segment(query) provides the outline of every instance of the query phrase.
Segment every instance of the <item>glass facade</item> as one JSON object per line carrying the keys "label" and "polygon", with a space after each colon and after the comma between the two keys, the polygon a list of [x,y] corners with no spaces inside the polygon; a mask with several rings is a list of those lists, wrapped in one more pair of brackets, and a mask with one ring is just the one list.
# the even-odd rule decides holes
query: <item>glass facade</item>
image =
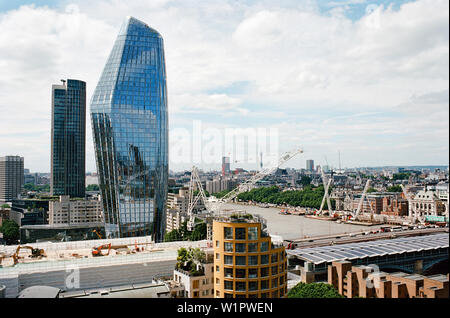
{"label": "glass facade", "polygon": [[156,242],[163,240],[165,226],[165,206],[167,194],[168,166],[168,127],[165,62],[162,36],[144,23],[129,16],[120,31],[91,100],[91,116],[100,189],[104,206],[105,228],[108,237],[124,237],[153,235]]}
{"label": "glass facade", "polygon": [[54,195],[68,195],[72,197],[85,197],[85,138],[86,116],[86,83],[82,81],[69,79],[61,85],[52,85],[52,119],[51,142],[51,193]]}

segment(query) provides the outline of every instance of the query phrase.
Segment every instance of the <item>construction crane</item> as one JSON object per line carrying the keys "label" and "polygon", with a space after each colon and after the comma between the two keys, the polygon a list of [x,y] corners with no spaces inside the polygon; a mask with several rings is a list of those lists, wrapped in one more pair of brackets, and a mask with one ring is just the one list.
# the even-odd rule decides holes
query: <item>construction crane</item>
{"label": "construction crane", "polygon": [[[369,189],[371,183],[371,179],[368,179],[365,186],[360,200],[358,206],[357,210],[353,215],[354,219],[357,219],[361,211],[365,197],[366,197],[367,190]],[[370,207],[372,208],[371,205]]]}
{"label": "construction crane", "polygon": [[95,229],[91,232],[96,233],[96,234],[100,240],[101,239],[102,239],[101,233],[100,235],[96,229]]}
{"label": "construction crane", "polygon": [[[188,214],[189,216],[189,221],[190,227],[195,226],[195,219],[194,208],[196,203],[200,197],[203,199],[208,216],[218,216],[223,206],[234,199],[241,193],[249,190],[259,181],[268,175],[274,172],[282,165],[297,155],[304,152],[302,149],[296,149],[286,153],[281,156],[278,161],[273,167],[265,168],[247,180],[241,183],[234,189],[225,195],[220,201],[212,202],[207,200],[197,173],[197,169],[193,166],[191,177],[190,190]],[[199,191],[198,195],[194,199],[193,192],[193,187],[196,183]],[[210,240],[212,232],[210,226],[208,229],[208,239]]]}
{"label": "construction crane", "polygon": [[331,178],[328,180],[322,168],[321,167],[322,182],[323,180],[324,190],[324,196],[322,200],[320,208],[318,214],[321,215],[324,206],[325,200],[327,200],[327,204],[330,217],[331,215],[332,217],[332,210],[331,201],[329,195],[329,187],[331,186],[333,179]]}

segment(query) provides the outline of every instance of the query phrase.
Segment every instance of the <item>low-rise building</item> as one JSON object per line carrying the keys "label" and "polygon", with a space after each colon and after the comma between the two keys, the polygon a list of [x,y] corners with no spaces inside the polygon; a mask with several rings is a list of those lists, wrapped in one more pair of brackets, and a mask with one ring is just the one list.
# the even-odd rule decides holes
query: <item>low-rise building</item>
{"label": "low-rise building", "polygon": [[91,200],[79,199],[72,199],[68,196],[60,196],[58,201],[49,201],[49,225],[63,224],[98,223],[103,221],[103,215],[102,202],[98,199]]}
{"label": "low-rise building", "polygon": [[206,254],[205,262],[197,265],[196,271],[189,271],[178,268],[174,270],[173,280],[182,286],[184,290],[181,294],[179,292],[177,297],[192,298],[214,298],[214,265],[213,252],[210,248],[209,250],[204,250]]}
{"label": "low-rise building", "polygon": [[338,290],[340,294],[348,298],[358,297],[369,298],[449,298],[449,275],[441,275],[425,276],[417,274],[409,274],[401,272],[389,273],[374,271],[374,267],[362,265],[356,266],[352,266],[351,261],[334,261],[328,268],[328,283]]}

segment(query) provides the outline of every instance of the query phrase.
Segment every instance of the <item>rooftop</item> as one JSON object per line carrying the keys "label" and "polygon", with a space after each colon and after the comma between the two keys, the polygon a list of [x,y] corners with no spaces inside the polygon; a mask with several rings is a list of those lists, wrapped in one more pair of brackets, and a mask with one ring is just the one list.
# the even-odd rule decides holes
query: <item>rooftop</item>
{"label": "rooftop", "polygon": [[315,264],[319,264],[341,260],[352,260],[378,256],[392,255],[413,252],[432,250],[449,247],[449,237],[447,233],[429,235],[380,240],[365,242],[310,248],[287,250],[288,255],[297,257]]}

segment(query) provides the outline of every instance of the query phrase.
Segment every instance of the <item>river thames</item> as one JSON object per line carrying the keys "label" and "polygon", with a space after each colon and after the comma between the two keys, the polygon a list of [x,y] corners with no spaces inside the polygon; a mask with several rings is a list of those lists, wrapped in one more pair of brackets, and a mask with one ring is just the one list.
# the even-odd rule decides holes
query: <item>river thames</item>
{"label": "river thames", "polygon": [[338,223],[334,221],[317,220],[296,215],[279,215],[280,208],[261,208],[257,206],[229,203],[224,205],[224,209],[231,209],[242,210],[252,214],[258,214],[267,220],[267,229],[270,234],[281,236],[285,240],[299,239],[305,237],[319,236],[335,234],[341,234],[362,231],[368,231],[381,227],[379,226],[366,226]]}

